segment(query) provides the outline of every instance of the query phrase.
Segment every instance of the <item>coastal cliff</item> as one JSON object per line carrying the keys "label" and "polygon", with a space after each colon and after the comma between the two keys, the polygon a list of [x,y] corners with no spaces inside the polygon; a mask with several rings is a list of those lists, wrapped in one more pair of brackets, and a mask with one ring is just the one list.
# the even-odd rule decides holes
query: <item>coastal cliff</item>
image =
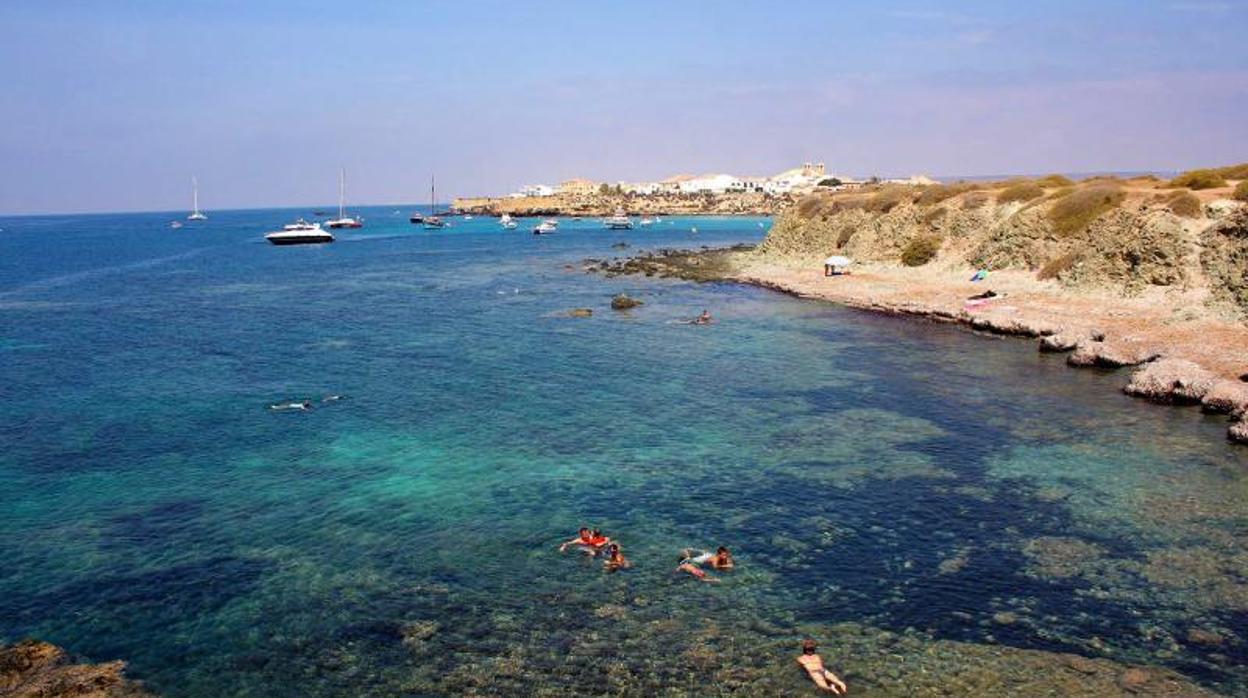
{"label": "coastal cliff", "polygon": [[143,698],[153,696],[138,683],[124,677],[125,662],[117,661],[98,664],[75,663],[61,648],[46,642],[27,640],[11,645],[0,645],[0,695],[27,698],[55,698],[72,696],[90,698]]}
{"label": "coastal cliff", "polygon": [[637,196],[616,193],[560,194],[539,197],[499,198],[456,198],[453,203],[453,209],[459,212],[477,215],[548,216],[580,216],[595,217],[608,216],[621,209],[628,215],[776,215],[793,205],[796,199],[790,195],[773,196],[761,193],[740,193],[718,194],[668,194]]}
{"label": "coastal cliff", "polygon": [[[977,331],[1037,338],[1040,351],[1069,353],[1069,365],[1111,368],[1143,365],[1125,392],[1157,402],[1201,405],[1205,411],[1232,415],[1229,438],[1248,443],[1248,204],[1241,200],[1246,187],[1224,178],[1195,190],[1153,178],[1098,178],[1077,183],[1059,177],[994,183],[875,187],[862,191],[808,195],[781,215],[757,250],[696,253],[667,252],[594,268],[608,272],[730,279],[870,310],[964,324]],[[824,277],[821,262],[831,254],[854,259],[849,276]],[[1225,169],[1248,180],[1248,165]]]}

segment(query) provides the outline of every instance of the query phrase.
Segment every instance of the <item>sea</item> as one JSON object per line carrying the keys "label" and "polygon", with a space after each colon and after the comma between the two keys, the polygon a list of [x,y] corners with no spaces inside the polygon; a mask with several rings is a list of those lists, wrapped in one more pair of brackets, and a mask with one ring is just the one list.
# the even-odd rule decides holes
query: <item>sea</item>
{"label": "sea", "polygon": [[[458,218],[439,231],[408,223],[411,206],[361,208],[366,225],[322,246],[271,247],[262,235],[311,209],[224,211],[174,230],[181,213],[0,217],[0,642],[40,637],[91,661],[126,660],[129,674],[163,696],[514,695],[795,694],[809,685],[792,661],[803,636],[818,637],[825,660],[854,686],[904,692],[869,663],[838,654],[838,632],[910,637],[937,652],[966,647],[1018,648],[1165,668],[1222,694],[1248,696],[1248,452],[1225,441],[1226,418],[1132,400],[1120,392],[1126,373],[1073,369],[1024,340],[980,336],[953,326],[886,317],[741,285],[587,273],[586,263],[650,250],[759,243],[772,221],[753,217],[672,217],[627,231],[606,231],[599,220],[563,218],[556,235],[532,236],[533,218],[508,231],[492,217]],[[557,548],[587,525],[619,542],[633,567],[611,574],[591,555]],[[683,549],[730,548],[738,566],[707,584],[675,571]],[[618,292],[644,301],[629,311],[611,310]],[[687,322],[705,309],[715,318],[707,327]],[[309,400],[311,410],[270,409]]]}

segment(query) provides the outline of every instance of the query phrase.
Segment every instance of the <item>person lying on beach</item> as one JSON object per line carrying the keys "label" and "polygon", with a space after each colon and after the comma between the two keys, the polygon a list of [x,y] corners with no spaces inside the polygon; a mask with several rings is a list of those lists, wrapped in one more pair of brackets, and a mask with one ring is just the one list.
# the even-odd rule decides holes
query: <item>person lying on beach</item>
{"label": "person lying on beach", "polygon": [[312,405],[311,401],[306,399],[301,402],[281,403],[269,405],[269,409],[273,411],[304,411],[312,409]]}
{"label": "person lying on beach", "polygon": [[718,583],[722,580],[707,575],[708,573],[689,561],[689,559],[682,556],[678,562],[678,566],[675,571],[686,573],[703,582]]}
{"label": "person lying on beach", "polygon": [[847,688],[845,683],[831,671],[825,668],[822,659],[816,652],[817,646],[814,640],[806,639],[802,646],[803,653],[798,657],[797,661],[821,690],[828,691],[838,695],[847,694]]}
{"label": "person lying on beach", "polygon": [[710,564],[712,568],[724,570],[733,568],[735,563],[729,550],[723,546],[719,546],[716,552],[700,551],[693,549],[683,549],[682,554],[683,558],[682,562],[687,562],[694,565]]}
{"label": "person lying on beach", "polygon": [[607,547],[607,560],[604,561],[604,567],[606,571],[611,572],[629,568],[632,566],[630,561],[625,558],[619,545],[612,543]]}
{"label": "person lying on beach", "polygon": [[577,537],[563,543],[559,547],[560,552],[566,551],[567,547],[571,545],[576,545],[584,547],[593,547],[591,543],[592,539],[592,533],[588,527],[581,527]]}

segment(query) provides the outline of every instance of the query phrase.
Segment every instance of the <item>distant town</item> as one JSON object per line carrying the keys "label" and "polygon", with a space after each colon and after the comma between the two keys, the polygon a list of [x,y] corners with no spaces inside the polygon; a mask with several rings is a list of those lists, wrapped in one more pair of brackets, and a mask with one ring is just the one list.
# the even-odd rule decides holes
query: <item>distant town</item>
{"label": "distant town", "polygon": [[571,178],[556,185],[530,184],[502,197],[480,197],[455,199],[454,209],[468,213],[526,215],[605,215],[617,209],[632,213],[707,214],[777,213],[801,196],[820,190],[836,191],[856,188],[880,182],[915,184],[932,184],[934,180],[921,176],[899,179],[859,178],[829,174],[823,162],[807,162],[799,166],[771,176],[750,177],[719,173],[698,175],[680,174],[658,181],[636,182],[601,182],[583,178]]}

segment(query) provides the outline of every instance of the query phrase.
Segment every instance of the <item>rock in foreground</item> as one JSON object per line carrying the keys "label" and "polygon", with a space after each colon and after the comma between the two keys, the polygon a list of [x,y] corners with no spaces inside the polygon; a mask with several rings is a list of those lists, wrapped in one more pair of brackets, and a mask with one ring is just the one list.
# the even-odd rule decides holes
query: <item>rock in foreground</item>
{"label": "rock in foreground", "polygon": [[1209,391],[1216,381],[1216,377],[1210,372],[1188,360],[1163,358],[1148,364],[1133,374],[1130,383],[1123,389],[1127,394],[1163,403],[1191,404],[1198,403]]}
{"label": "rock in foreground", "polygon": [[0,645],[0,695],[27,698],[56,698],[66,696],[101,698],[125,697],[129,698],[148,697],[153,695],[144,690],[139,683],[124,678],[125,661],[117,661],[95,664],[77,664],[60,648],[49,643],[33,640],[27,640],[11,645]]}

